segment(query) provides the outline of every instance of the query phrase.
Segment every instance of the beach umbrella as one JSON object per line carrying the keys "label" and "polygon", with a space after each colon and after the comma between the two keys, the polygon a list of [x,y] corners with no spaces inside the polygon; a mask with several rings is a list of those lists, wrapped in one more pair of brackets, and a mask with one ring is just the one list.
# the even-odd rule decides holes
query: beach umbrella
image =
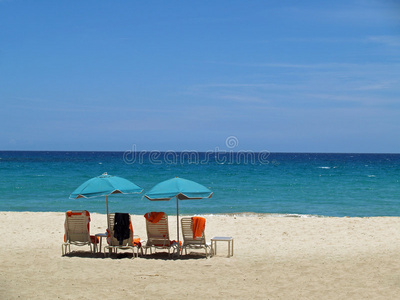
{"label": "beach umbrella", "polygon": [[176,177],[176,178],[171,179],[161,182],[156,185],[148,192],[144,195],[148,200],[155,201],[168,201],[172,199],[172,198],[176,198],[177,218],[177,232],[178,246],[179,244],[179,200],[191,200],[207,198],[211,198],[213,193],[207,188],[199,183],[181,178]]}
{"label": "beach umbrella", "polygon": [[112,194],[139,194],[144,190],[140,187],[128,180],[117,176],[108,175],[107,173],[103,173],[102,175],[88,180],[82,184],[71,194],[69,198],[71,199],[86,198],[90,198],[104,196],[106,197],[107,217],[107,224],[109,228],[108,219],[109,212],[108,205],[108,196]]}

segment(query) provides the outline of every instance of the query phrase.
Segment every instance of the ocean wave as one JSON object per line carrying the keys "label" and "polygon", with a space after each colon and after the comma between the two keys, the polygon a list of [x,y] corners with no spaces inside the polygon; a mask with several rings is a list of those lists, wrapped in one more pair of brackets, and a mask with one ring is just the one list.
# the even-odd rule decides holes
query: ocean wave
{"label": "ocean wave", "polygon": [[[265,213],[245,212],[241,212],[237,213],[224,213],[202,214],[196,214],[196,216],[211,217],[216,216],[216,217],[220,216],[227,217],[268,217],[277,218],[275,217],[282,218],[326,218],[327,216],[318,215],[304,214],[291,214],[269,213]],[[180,215],[181,217],[184,215]],[[191,216],[193,215],[189,215],[187,216]]]}

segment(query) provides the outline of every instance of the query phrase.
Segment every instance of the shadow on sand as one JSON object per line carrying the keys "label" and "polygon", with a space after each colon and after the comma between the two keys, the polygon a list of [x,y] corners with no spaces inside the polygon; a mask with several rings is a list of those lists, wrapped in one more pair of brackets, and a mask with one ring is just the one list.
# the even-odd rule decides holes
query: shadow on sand
{"label": "shadow on sand", "polygon": [[[139,254],[139,259],[146,259],[169,260],[178,260],[201,259],[206,259],[205,253],[191,252],[186,255],[182,255],[180,256],[175,253],[168,256],[168,252],[157,252],[151,254],[143,255]],[[62,257],[71,257],[90,258],[103,259],[107,258],[116,259],[122,259],[127,258],[132,259],[132,252],[120,252],[116,254],[114,252],[110,255],[103,252],[101,253],[92,253],[88,251],[72,251]],[[135,259],[137,258],[135,253]]]}

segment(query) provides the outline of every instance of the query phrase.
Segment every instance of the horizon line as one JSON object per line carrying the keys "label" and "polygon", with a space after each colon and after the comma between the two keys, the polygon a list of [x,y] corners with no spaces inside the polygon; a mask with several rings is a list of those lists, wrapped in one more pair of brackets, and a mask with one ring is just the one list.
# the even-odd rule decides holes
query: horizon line
{"label": "horizon line", "polygon": [[239,153],[237,154],[253,152],[254,153],[265,153],[267,152],[271,154],[381,154],[400,155],[400,153],[392,152],[330,152],[310,151],[312,152],[305,151],[301,151],[297,152],[293,151],[265,151],[242,150],[236,151],[229,149],[230,150],[214,151],[182,150],[139,150],[135,151],[127,150],[0,150],[0,152],[61,152],[90,153],[124,153],[128,152],[135,153],[149,153],[153,152],[166,153],[170,152],[179,153],[210,153],[208,152],[217,153]]}

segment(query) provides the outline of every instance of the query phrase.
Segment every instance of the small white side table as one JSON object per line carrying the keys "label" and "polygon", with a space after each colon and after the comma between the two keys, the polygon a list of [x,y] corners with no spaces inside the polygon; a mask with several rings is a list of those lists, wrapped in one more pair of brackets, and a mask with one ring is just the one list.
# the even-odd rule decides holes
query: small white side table
{"label": "small white side table", "polygon": [[97,237],[101,238],[100,239],[100,247],[99,251],[101,254],[102,240],[103,236],[105,238],[107,238],[107,233],[98,233],[96,234],[95,235],[95,244],[96,242],[95,247],[97,250]]}
{"label": "small white side table", "polygon": [[211,247],[214,254],[215,256],[217,253],[217,241],[223,241],[228,242],[228,257],[233,256],[233,249],[234,243],[233,245],[234,238],[232,237],[215,237],[211,238]]}

